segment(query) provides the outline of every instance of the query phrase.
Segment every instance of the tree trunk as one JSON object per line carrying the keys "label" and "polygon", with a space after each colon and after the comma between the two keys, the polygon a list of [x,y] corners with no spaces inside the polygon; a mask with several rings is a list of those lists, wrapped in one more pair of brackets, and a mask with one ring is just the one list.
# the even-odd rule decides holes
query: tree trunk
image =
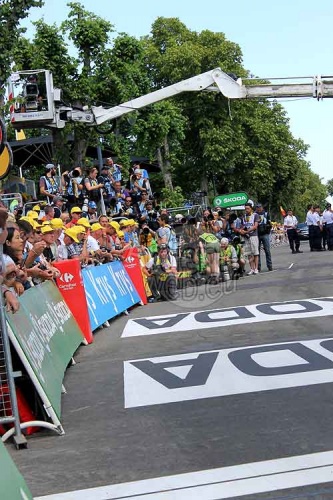
{"label": "tree trunk", "polygon": [[160,166],[164,181],[165,187],[171,190],[173,190],[172,176],[170,169],[171,165],[170,166],[169,155],[169,147],[167,137],[167,135],[164,140],[164,159],[161,148],[157,148],[157,158],[159,166]]}

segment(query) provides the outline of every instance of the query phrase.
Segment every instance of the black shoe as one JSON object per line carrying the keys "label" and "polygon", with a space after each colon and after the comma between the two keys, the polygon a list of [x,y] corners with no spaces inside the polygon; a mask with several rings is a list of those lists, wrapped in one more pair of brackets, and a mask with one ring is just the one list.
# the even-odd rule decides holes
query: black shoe
{"label": "black shoe", "polygon": [[274,270],[273,269],[272,267],[268,267],[268,270],[269,272]]}
{"label": "black shoe", "polygon": [[304,252],[300,250],[296,250],[296,253],[302,253]]}
{"label": "black shoe", "polygon": [[292,254],[296,254],[296,251],[294,250],[292,250]]}

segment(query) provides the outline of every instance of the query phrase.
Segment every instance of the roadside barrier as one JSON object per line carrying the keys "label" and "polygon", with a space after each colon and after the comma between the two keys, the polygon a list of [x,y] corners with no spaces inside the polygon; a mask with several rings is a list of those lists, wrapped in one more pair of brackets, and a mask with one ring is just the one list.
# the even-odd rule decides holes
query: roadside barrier
{"label": "roadside barrier", "polygon": [[26,291],[20,298],[20,310],[14,314],[7,314],[8,329],[9,337],[31,380],[37,392],[43,403],[45,411],[53,423],[54,430],[61,434],[65,433],[60,423],[61,409],[61,395],[63,388],[62,383],[65,371],[75,351],[84,340],[83,335],[58,289],[53,282],[47,281]]}
{"label": "roadside barrier", "polygon": [[15,500],[33,500],[32,495],[27,486],[24,479],[16,467],[13,461],[1,440],[0,441],[0,461],[1,465],[0,472],[0,498],[4,500],[6,499]]}
{"label": "roadside barrier", "polygon": [[[88,267],[81,271],[79,261],[69,260],[54,264],[61,273],[57,281],[58,287],[51,281],[47,281],[26,291],[19,299],[21,308],[14,314],[6,314],[9,338],[21,361],[44,407],[45,413],[51,422],[37,420],[24,402],[24,393],[19,406],[22,421],[21,428],[29,428],[28,433],[33,432],[33,427],[39,426],[54,430],[60,434],[65,434],[61,422],[61,395],[65,390],[62,384],[66,369],[80,344],[92,342],[93,338],[92,331],[110,319],[126,311],[130,307],[141,302],[140,296],[121,261],[116,261],[106,264]],[[139,289],[143,285],[139,260],[137,255],[130,258],[130,265],[135,261],[136,265],[131,267],[133,273],[138,275],[141,280],[134,278]],[[3,441],[15,432],[13,428],[3,434]]]}
{"label": "roadside barrier", "polygon": [[120,261],[115,261],[97,266],[88,267],[82,270],[83,282],[86,295],[91,328],[93,331],[107,321],[127,310],[130,307],[140,302],[140,297],[129,276],[123,265]]}

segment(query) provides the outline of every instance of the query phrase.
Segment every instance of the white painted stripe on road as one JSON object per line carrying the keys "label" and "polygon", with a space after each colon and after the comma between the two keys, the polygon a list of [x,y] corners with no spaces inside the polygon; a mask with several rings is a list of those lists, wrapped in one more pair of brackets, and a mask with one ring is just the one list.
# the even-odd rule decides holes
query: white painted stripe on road
{"label": "white painted stripe on road", "polygon": [[[333,383],[333,338],[325,338],[305,341],[297,341],[200,352],[124,361],[124,396],[125,408],[139,407],[160,404],[164,404],[258,392],[329,383]],[[186,376],[183,371],[179,376],[179,368],[191,367]]]}
{"label": "white painted stripe on road", "polygon": [[246,495],[287,489],[324,483],[333,482],[333,451],[324,452],[245,464],[240,465],[156,478],[126,483],[117,484],[38,497],[34,500],[111,500],[130,499],[171,500],[212,500],[232,498]]}
{"label": "white painted stripe on road", "polygon": [[177,314],[162,315],[143,318],[130,319],[126,324],[121,337],[129,337],[146,335],[150,335],[216,328],[221,328],[229,326],[279,320],[302,319],[333,315],[333,297],[320,297],[322,298],[302,299],[297,299],[289,301],[279,302],[274,302],[208,310],[187,312],[185,309]]}

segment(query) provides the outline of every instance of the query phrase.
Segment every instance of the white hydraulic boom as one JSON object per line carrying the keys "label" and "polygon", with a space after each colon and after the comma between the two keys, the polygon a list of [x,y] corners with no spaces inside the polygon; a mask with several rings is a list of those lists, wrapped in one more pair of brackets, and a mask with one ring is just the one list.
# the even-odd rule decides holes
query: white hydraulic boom
{"label": "white hydraulic boom", "polygon": [[[63,128],[68,121],[83,123],[90,125],[99,125],[145,107],[149,105],[185,92],[211,91],[220,92],[229,99],[269,98],[310,97],[318,99],[333,97],[333,76],[300,77],[290,78],[289,80],[299,80],[299,83],[281,83],[281,80],[288,80],[287,78],[269,80],[279,80],[275,83],[257,83],[246,85],[242,83],[241,79],[236,79],[223,72],[219,67],[171,85],[143,96],[134,99],[111,108],[97,107],[79,109],[69,106],[63,106],[61,99],[61,90],[53,87],[52,74],[47,70],[39,70],[15,73],[9,80],[9,94],[15,103],[15,89],[20,85],[21,92],[19,100],[22,104],[11,107],[11,122],[15,128],[28,128],[41,126]],[[42,81],[42,86],[45,91],[46,95],[39,95],[39,81]],[[24,100],[30,105],[24,107]],[[30,84],[33,76],[34,85]]]}

